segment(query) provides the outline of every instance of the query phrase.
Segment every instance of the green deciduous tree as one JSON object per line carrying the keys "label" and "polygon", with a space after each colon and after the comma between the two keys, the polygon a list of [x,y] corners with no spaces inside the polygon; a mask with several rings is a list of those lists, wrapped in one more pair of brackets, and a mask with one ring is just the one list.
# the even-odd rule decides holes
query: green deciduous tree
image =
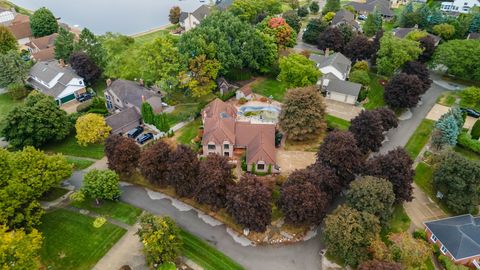
{"label": "green deciduous tree", "polygon": [[35,37],[41,37],[45,36],[50,35],[58,31],[58,24],[56,19],[52,12],[46,8],[42,7],[34,12],[34,13],[30,18],[30,26],[32,33]]}
{"label": "green deciduous tree", "polygon": [[282,12],[282,8],[280,0],[266,0],[262,1],[250,0],[235,0],[229,8],[230,12],[242,20],[247,22],[256,23],[262,20],[266,16],[272,16],[278,14]]}
{"label": "green deciduous tree", "polygon": [[41,233],[34,229],[28,234],[21,229],[8,231],[5,226],[0,226],[0,268],[7,270],[37,269],[40,267],[39,260],[39,254],[42,244],[42,238]]}
{"label": "green deciduous tree", "polygon": [[395,196],[392,185],[389,181],[379,178],[368,176],[357,179],[350,183],[350,187],[347,193],[347,205],[359,211],[364,211],[374,215],[379,218],[380,222],[385,225],[390,219],[393,209],[393,205],[395,201]]}
{"label": "green deciduous tree", "polygon": [[480,167],[478,162],[472,161],[454,152],[447,152],[433,174],[433,184],[436,190],[440,191],[443,195],[442,200],[451,211],[456,214],[475,213],[480,201]]}
{"label": "green deciduous tree", "polygon": [[471,135],[472,139],[474,139],[478,140],[480,137],[480,120],[477,120],[473,126],[471,131]]}
{"label": "green deciduous tree", "polygon": [[8,84],[7,89],[8,93],[12,98],[16,100],[20,100],[24,98],[28,95],[29,91],[26,86],[22,83],[13,83],[9,85]]}
{"label": "green deciduous tree", "polygon": [[325,105],[324,100],[320,93],[313,87],[308,87],[306,88],[298,88],[289,90],[285,95],[285,99],[280,116],[279,117],[280,121],[279,124],[282,130],[287,133],[287,137],[292,140],[301,141],[318,138],[318,136],[324,132],[326,128],[325,117]]}
{"label": "green deciduous tree", "polygon": [[378,218],[373,215],[366,212],[361,212],[346,206],[339,206],[333,214],[327,216],[325,220],[325,226],[323,230],[325,242],[330,253],[334,254],[344,260],[347,265],[355,266],[369,258],[369,247],[371,242],[376,236],[379,233],[380,229]]}
{"label": "green deciduous tree", "polygon": [[475,107],[479,105],[480,103],[480,87],[471,86],[466,88],[460,92],[462,105],[470,107]]}
{"label": "green deciduous tree", "polygon": [[290,87],[299,87],[308,86],[316,84],[321,73],[317,68],[314,62],[304,56],[300,54],[291,54],[286,57],[282,57],[279,62],[280,68],[280,73],[278,77],[279,80],[286,83]]}
{"label": "green deciduous tree", "polygon": [[257,27],[267,34],[273,37],[276,43],[279,48],[292,47],[296,44],[296,37],[297,37],[296,33],[293,29],[283,18],[275,17],[268,17],[261,22]]}
{"label": "green deciduous tree", "polygon": [[380,30],[382,29],[383,20],[381,15],[379,11],[375,8],[373,12],[374,13],[369,14],[363,26],[363,30],[364,34],[368,37],[372,37],[374,35]]}
{"label": "green deciduous tree", "polygon": [[49,141],[59,141],[63,139],[70,133],[72,125],[68,117],[66,112],[60,109],[52,98],[36,91],[32,91],[22,104],[14,109],[7,115],[4,128],[2,133],[12,146],[16,148],[21,148],[25,146],[33,146],[38,147]]}
{"label": "green deciduous tree", "polygon": [[311,44],[315,44],[315,46],[318,42],[318,39],[321,33],[327,28],[329,24],[327,22],[320,18],[314,18],[309,21],[307,25],[306,30],[303,34],[302,38],[304,42]]}
{"label": "green deciduous tree", "polygon": [[119,185],[119,177],[114,171],[110,170],[100,170],[94,169],[85,174],[83,182],[82,191],[85,195],[96,200],[97,205],[99,204],[99,200],[103,199],[108,200],[117,200],[120,196],[121,193]]}
{"label": "green deciduous tree", "polygon": [[412,60],[416,60],[422,52],[419,46],[419,42],[413,41],[406,39],[402,39],[395,37],[390,33],[386,33],[380,40],[380,48],[377,54],[377,59],[376,61],[379,73],[386,75],[391,75],[399,68],[405,63]]}
{"label": "green deciduous tree", "polygon": [[104,67],[105,50],[104,50],[100,41],[97,36],[93,33],[87,28],[85,28],[81,31],[78,42],[74,45],[74,50],[83,52],[88,55],[88,56],[96,65],[100,67]]}
{"label": "green deciduous tree", "polygon": [[75,126],[76,132],[76,138],[79,145],[85,146],[89,144],[99,143],[103,143],[109,135],[111,127],[106,124],[104,117],[98,114],[89,113],[79,117],[76,122]]}
{"label": "green deciduous tree", "polygon": [[54,42],[55,46],[55,58],[58,59],[62,59],[66,61],[69,59],[74,49],[75,43],[75,35],[66,29],[60,26],[59,30],[58,35]]}
{"label": "green deciduous tree", "polygon": [[207,59],[205,55],[200,55],[189,60],[188,71],[181,72],[179,76],[180,76],[181,85],[187,88],[192,92],[193,96],[198,97],[204,96],[210,93],[216,89],[216,85],[215,80],[221,67],[220,61]]}
{"label": "green deciduous tree", "polygon": [[0,25],[0,54],[4,54],[11,50],[16,50],[18,49],[18,45],[17,41],[15,37],[12,33],[6,26]]}
{"label": "green deciduous tree", "polygon": [[297,34],[300,30],[302,25],[301,20],[301,19],[298,15],[294,10],[290,10],[286,12],[282,15],[288,25],[294,29]]}
{"label": "green deciduous tree", "polygon": [[11,50],[4,54],[0,54],[0,66],[2,67],[0,70],[0,87],[6,87],[11,84],[16,83],[25,83],[29,69],[29,63],[24,61],[16,50]]}
{"label": "green deciduous tree", "polygon": [[340,10],[341,6],[340,0],[327,0],[325,5],[322,10],[322,14],[326,14],[329,12],[336,12]]}
{"label": "green deciduous tree", "polygon": [[389,235],[389,239],[392,243],[391,249],[397,254],[399,258],[399,262],[407,269],[421,269],[424,265],[426,260],[429,260],[431,255],[432,250],[428,244],[424,241],[420,239],[416,239],[412,237],[412,235],[407,232],[402,232]]}
{"label": "green deciduous tree", "polygon": [[446,23],[442,23],[444,24],[441,24],[433,26],[433,32],[438,35],[442,38],[446,40],[452,39],[451,38],[454,36],[455,32],[455,28],[451,25]]}
{"label": "green deciduous tree", "polygon": [[448,69],[448,73],[461,78],[472,80],[480,80],[480,65],[477,64],[480,62],[480,40],[452,40],[444,43],[438,46],[434,54],[432,64],[435,65],[443,65]]}
{"label": "green deciduous tree", "polygon": [[163,217],[154,216],[151,214],[143,214],[140,218],[140,228],[137,233],[139,236],[144,246],[143,250],[145,254],[148,264],[153,267],[166,263],[175,262],[177,258],[180,254],[180,250],[183,242],[180,236],[180,230],[176,225],[174,221],[167,216]]}

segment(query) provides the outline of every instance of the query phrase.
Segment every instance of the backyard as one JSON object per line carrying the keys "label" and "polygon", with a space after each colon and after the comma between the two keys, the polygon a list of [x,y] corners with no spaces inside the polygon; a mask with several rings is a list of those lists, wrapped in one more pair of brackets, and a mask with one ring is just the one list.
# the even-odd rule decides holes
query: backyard
{"label": "backyard", "polygon": [[281,102],[283,101],[284,94],[286,93],[287,89],[287,88],[286,84],[279,81],[273,78],[264,78],[266,79],[261,79],[256,82],[252,85],[252,88],[253,92],[257,93],[263,96],[268,97],[272,96],[274,100]]}
{"label": "backyard", "polygon": [[385,106],[384,95],[384,87],[380,84],[379,79],[382,79],[382,77],[372,72],[369,74],[371,79],[368,92],[367,99],[368,97],[368,102],[364,104],[364,108],[368,110],[371,110]]}
{"label": "backyard", "polygon": [[126,230],[109,223],[104,224],[101,228],[94,228],[93,223],[94,219],[83,215],[66,210],[60,209],[46,214],[42,217],[42,221],[39,229],[42,233],[44,238],[43,244],[40,253],[41,259],[45,269],[70,269],[87,270],[92,269],[98,260],[102,258],[115,243],[122,237]]}
{"label": "backyard", "polygon": [[200,118],[197,118],[197,119],[191,122],[178,131],[177,134],[176,139],[179,143],[187,145],[193,145],[192,140],[199,134],[199,130],[202,125],[202,122]]}
{"label": "backyard", "polygon": [[[169,25],[169,26],[163,29],[158,30],[150,32],[144,34],[140,34],[135,36],[134,37],[136,43],[144,43],[152,41],[156,38],[162,36],[166,35],[170,33],[170,31],[174,30],[178,28],[178,25]],[[172,34],[172,36],[176,38],[176,36],[173,36]]]}
{"label": "backyard", "polygon": [[101,159],[104,155],[104,144],[90,144],[86,146],[82,146],[78,144],[74,132],[68,136],[62,141],[58,142],[51,142],[41,148],[48,153],[61,153],[67,156],[82,157],[96,159]]}

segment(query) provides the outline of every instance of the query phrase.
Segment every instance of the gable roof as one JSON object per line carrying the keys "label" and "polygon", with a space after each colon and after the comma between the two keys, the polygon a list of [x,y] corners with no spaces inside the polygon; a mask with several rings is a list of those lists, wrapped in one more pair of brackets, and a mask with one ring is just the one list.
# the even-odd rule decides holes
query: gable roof
{"label": "gable roof", "polygon": [[125,132],[125,131],[135,127],[136,126],[140,123],[141,115],[135,108],[131,107],[127,109],[113,115],[109,116],[105,118],[106,124],[112,128],[112,133]]}
{"label": "gable roof", "polygon": [[476,217],[476,218],[469,214],[464,215],[426,222],[425,225],[437,238],[445,247],[454,258],[456,260],[460,260],[468,257],[480,255],[480,217]]}
{"label": "gable roof", "polygon": [[243,146],[247,148],[246,154],[247,152],[246,160],[247,164],[256,163],[259,161],[263,161],[267,164],[275,164],[276,160],[275,143],[275,125],[269,124],[253,124],[249,122],[237,122],[235,130],[236,134],[236,145]]}
{"label": "gable roof", "polygon": [[46,49],[51,47],[54,46],[55,39],[56,39],[58,35],[57,33],[53,33],[53,34],[46,36],[38,38],[33,39],[28,43],[26,45],[32,48],[37,48],[40,50]]}
{"label": "gable roof", "polygon": [[312,54],[310,56],[310,60],[311,60],[317,63],[317,67],[319,68],[323,68],[328,66],[332,66],[336,69],[343,74],[347,74],[351,66],[351,61],[341,53],[334,53],[326,57],[324,55]]}
{"label": "gable roof", "polygon": [[[392,30],[392,32],[395,37],[404,38],[411,32],[415,30],[421,30],[415,27],[411,27],[413,28],[396,28]],[[434,41],[436,45],[437,44],[440,42],[441,38],[438,36],[428,33],[426,34],[431,37]]]}
{"label": "gable roof", "polygon": [[30,28],[29,16],[21,14],[17,14],[14,19],[8,27],[13,34],[15,36],[17,40],[25,38],[32,37],[33,36]]}
{"label": "gable roof", "polygon": [[204,19],[211,13],[211,9],[210,6],[203,4],[205,5],[202,5],[194,11],[192,12],[192,16],[193,16],[200,22]]}
{"label": "gable roof", "polygon": [[332,25],[337,25],[343,23],[345,23],[357,29],[359,29],[359,25],[355,19],[354,14],[349,11],[345,10],[341,10],[337,12],[332,20]]}
{"label": "gable roof", "polygon": [[340,80],[335,77],[332,76],[332,78],[329,78],[329,82],[326,88],[327,92],[336,92],[346,94],[352,96],[358,97],[359,93],[361,89],[362,85],[357,83],[352,83],[354,82]]}
{"label": "gable roof", "polygon": [[[30,69],[28,82],[32,84],[36,89],[41,90],[45,94],[49,95],[56,98],[67,88],[67,86],[72,79],[77,78],[83,80],[82,78],[75,73],[73,69],[67,66],[62,67],[57,61],[39,61]],[[55,81],[54,79],[58,79],[54,85],[49,85]]]}
{"label": "gable roof", "polygon": [[[143,86],[136,82],[122,79],[119,79],[114,81],[107,87],[106,92],[111,92],[117,97],[124,103],[132,105],[136,107],[140,112],[143,101],[146,101],[152,106],[153,110],[157,112],[161,111],[161,95]],[[152,100],[154,102],[148,102]]]}
{"label": "gable roof", "polygon": [[376,7],[382,16],[392,17],[394,16],[394,12],[390,9],[390,4],[388,0],[367,0],[367,3],[351,2],[347,3],[346,5],[354,7],[354,8],[357,12],[361,12],[372,13]]}

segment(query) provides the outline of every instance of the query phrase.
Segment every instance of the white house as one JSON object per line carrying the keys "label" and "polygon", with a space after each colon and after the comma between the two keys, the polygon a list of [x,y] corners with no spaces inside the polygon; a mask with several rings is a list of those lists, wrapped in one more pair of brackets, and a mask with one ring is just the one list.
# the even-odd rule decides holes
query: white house
{"label": "white house", "polygon": [[59,105],[66,103],[75,99],[79,95],[87,91],[83,79],[79,76],[69,67],[56,61],[46,61],[44,62],[38,62],[30,69],[28,81],[34,88],[45,94],[53,97]]}
{"label": "white house", "polygon": [[327,74],[331,73],[336,77],[341,80],[347,80],[351,67],[351,61],[341,53],[334,53],[330,55],[328,48],[324,55],[312,54],[310,56],[310,60],[314,61],[317,67],[323,74]]}
{"label": "white house", "polygon": [[476,6],[480,6],[480,0],[454,0],[454,2],[442,2],[441,5],[441,10],[446,12],[465,13],[469,13],[471,8],[475,7]]}
{"label": "white house", "polygon": [[211,11],[211,7],[207,5],[202,5],[193,12],[189,13],[190,12],[181,12],[180,16],[179,21],[180,26],[186,31],[188,31],[194,28],[198,25],[209,15]]}
{"label": "white house", "polygon": [[253,93],[251,88],[250,85],[247,85],[241,88],[236,91],[236,99],[239,100],[243,98],[248,99],[246,100],[251,100],[253,97]]}

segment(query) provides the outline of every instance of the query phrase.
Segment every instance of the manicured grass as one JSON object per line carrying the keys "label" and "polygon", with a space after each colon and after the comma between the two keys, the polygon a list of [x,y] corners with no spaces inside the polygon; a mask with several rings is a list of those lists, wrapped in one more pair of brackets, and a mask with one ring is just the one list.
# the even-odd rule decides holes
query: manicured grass
{"label": "manicured grass", "polygon": [[65,155],[71,156],[82,157],[97,159],[101,159],[104,155],[104,144],[92,144],[85,146],[81,146],[77,143],[74,132],[60,142],[52,142],[41,148],[46,152],[61,153]]}
{"label": "manicured grass", "polygon": [[22,101],[13,100],[8,94],[1,94],[0,97],[0,131],[5,126],[4,122],[8,113],[21,103]]}
{"label": "manicured grass", "polygon": [[93,161],[80,158],[78,158],[67,156],[69,157],[66,157],[68,163],[72,164],[74,166],[74,170],[82,170],[87,168],[93,164],[94,163]]}
{"label": "manicured grass", "polygon": [[257,93],[268,98],[268,97],[272,96],[274,100],[281,101],[279,102],[283,101],[284,94],[286,93],[287,89],[287,85],[284,83],[272,78],[267,78],[265,79],[260,81],[251,86],[253,87],[252,88],[253,92]]}
{"label": "manicured grass", "polygon": [[435,122],[435,121],[427,119],[423,119],[421,123],[417,128],[414,133],[410,138],[405,147],[406,150],[409,154],[412,159],[415,159],[426,144],[428,142],[430,135],[434,128]]}
{"label": "manicured grass", "polygon": [[[392,216],[389,222],[387,227],[384,227],[388,230],[385,230],[386,234],[391,233],[395,233],[407,231],[409,227],[411,222],[409,217],[408,216],[405,211],[403,205],[396,205],[393,212]],[[383,234],[383,229],[382,232]]]}
{"label": "manicured grass", "polygon": [[326,118],[327,124],[328,127],[330,128],[342,130],[348,130],[349,126],[350,126],[350,122],[346,120],[330,115],[327,114]]}
{"label": "manicured grass", "polygon": [[101,201],[98,207],[94,199],[88,199],[82,202],[72,202],[71,205],[77,208],[82,209],[88,210],[95,213],[117,220],[127,224],[131,225],[135,224],[137,218],[142,212],[142,210],[128,204],[121,202],[117,202],[109,201],[105,200]]}
{"label": "manicured grass", "polygon": [[46,214],[42,217],[42,221],[39,229],[42,233],[44,238],[42,248],[40,252],[41,259],[46,269],[54,270],[57,269],[62,270],[67,269],[88,270],[92,268],[124,234],[126,230],[109,223],[104,224],[101,228],[94,228],[93,223],[94,219],[80,214],[61,209]]}
{"label": "manicured grass", "polygon": [[455,152],[456,152],[467,158],[471,160],[478,161],[480,161],[480,155],[466,148],[457,145],[453,148]]}
{"label": "manicured grass", "polygon": [[170,31],[177,28],[177,25],[172,25],[164,29],[160,30],[143,35],[135,37],[135,42],[138,43],[143,43],[150,42],[159,37],[170,34]]}
{"label": "manicured grass", "polygon": [[178,135],[177,140],[178,142],[183,144],[188,145],[192,144],[192,140],[198,135],[199,129],[202,125],[202,122],[200,118],[199,118],[188,124],[177,132]]}
{"label": "manicured grass", "polygon": [[103,78],[99,78],[94,84],[90,86],[96,93],[98,97],[103,98],[104,98],[104,92],[107,87],[106,82],[107,81]]}
{"label": "manicured grass", "polygon": [[59,187],[53,187],[40,198],[40,201],[50,202],[54,201],[67,193],[69,190]]}
{"label": "manicured grass", "polygon": [[175,105],[175,110],[174,108],[173,112],[167,114],[167,118],[170,125],[172,126],[176,124],[187,120],[191,118],[191,117],[195,117],[195,115],[198,110],[199,103],[191,103],[187,104],[183,104]]}
{"label": "manicured grass", "polygon": [[364,109],[371,110],[385,106],[384,95],[384,87],[380,84],[379,79],[381,79],[381,77],[373,73],[370,73],[371,83],[370,81],[369,89],[367,97],[368,97],[368,102],[364,105]]}
{"label": "manicured grass", "polygon": [[224,254],[208,244],[204,241],[190,233],[183,230],[180,233],[183,240],[182,254],[199,265],[206,270],[215,270],[220,269],[224,270],[235,269],[244,269],[243,267]]}
{"label": "manicured grass", "polygon": [[431,166],[423,162],[420,162],[417,166],[415,170],[415,175],[414,180],[417,185],[418,186],[431,198],[435,200],[436,200],[436,193],[432,183],[433,179],[433,170]]}
{"label": "manicured grass", "polygon": [[438,98],[437,103],[442,105],[450,107],[454,105],[456,100],[458,96],[458,93],[449,91],[444,93]]}

